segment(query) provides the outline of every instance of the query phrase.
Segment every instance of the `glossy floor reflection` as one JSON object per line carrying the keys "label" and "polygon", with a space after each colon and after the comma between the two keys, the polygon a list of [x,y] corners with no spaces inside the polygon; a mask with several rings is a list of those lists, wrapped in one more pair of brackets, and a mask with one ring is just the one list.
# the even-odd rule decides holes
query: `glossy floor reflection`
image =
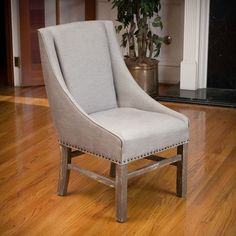
{"label": "glossy floor reflection", "polygon": [[[175,196],[175,166],[169,166],[133,179],[129,182],[128,201],[128,210],[129,218],[127,223],[121,224],[114,221],[115,207],[114,190],[77,173],[72,173],[69,185],[69,194],[63,198],[56,195],[59,161],[59,151],[56,134],[52,124],[50,113],[44,87],[37,88],[11,89],[0,89],[0,141],[1,145],[0,154],[0,235],[164,235],[187,235],[191,236],[198,235],[236,235],[236,113],[236,109],[203,106],[188,104],[164,103],[169,107],[185,114],[190,118],[191,124],[188,166],[188,199],[182,199]],[[84,155],[76,160],[79,164],[99,173],[108,174],[109,168],[108,161]],[[161,153],[165,156],[173,155],[176,150]],[[130,168],[136,167],[146,161],[141,161],[130,166]]]}

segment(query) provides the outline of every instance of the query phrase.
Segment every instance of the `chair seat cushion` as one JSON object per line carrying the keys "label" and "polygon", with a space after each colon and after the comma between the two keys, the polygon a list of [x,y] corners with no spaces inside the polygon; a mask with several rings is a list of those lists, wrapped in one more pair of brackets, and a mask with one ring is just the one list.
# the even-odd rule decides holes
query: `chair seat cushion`
{"label": "chair seat cushion", "polygon": [[119,108],[111,109],[106,111],[98,112],[90,114],[91,118],[92,118],[99,124],[106,129],[120,137],[122,141],[122,146],[121,163],[126,163],[135,159],[140,158],[143,156],[175,146],[179,145],[188,141],[189,137],[188,126],[185,122],[179,119],[166,114],[153,112],[149,112],[132,108]]}

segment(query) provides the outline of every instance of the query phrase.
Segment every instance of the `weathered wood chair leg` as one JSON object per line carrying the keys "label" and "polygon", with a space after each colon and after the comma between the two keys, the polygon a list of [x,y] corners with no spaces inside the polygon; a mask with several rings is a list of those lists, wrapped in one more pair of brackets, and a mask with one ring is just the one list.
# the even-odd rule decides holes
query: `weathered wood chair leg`
{"label": "weathered wood chair leg", "polygon": [[58,185],[58,189],[57,191],[58,195],[62,196],[66,195],[67,191],[68,183],[69,181],[70,171],[67,166],[67,165],[71,163],[71,148],[70,148],[60,145],[60,169]]}
{"label": "weathered wood chair leg", "polygon": [[180,154],[181,156],[181,161],[176,163],[177,169],[176,186],[176,192],[177,196],[181,197],[185,197],[187,193],[187,160],[188,148],[188,144],[184,144],[182,145],[177,147],[177,154]]}
{"label": "weathered wood chair leg", "polygon": [[126,221],[127,217],[127,184],[128,176],[127,169],[127,165],[118,165],[117,163],[116,168],[116,220],[121,223]]}
{"label": "weathered wood chair leg", "polygon": [[116,175],[116,164],[112,162],[111,161],[110,168],[110,174],[109,172],[110,177],[115,177]]}

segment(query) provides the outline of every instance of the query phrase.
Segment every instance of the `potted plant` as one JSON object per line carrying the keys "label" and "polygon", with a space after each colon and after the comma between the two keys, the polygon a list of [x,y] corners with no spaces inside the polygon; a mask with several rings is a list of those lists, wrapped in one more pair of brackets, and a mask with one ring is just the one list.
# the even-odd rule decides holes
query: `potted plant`
{"label": "potted plant", "polygon": [[161,37],[155,33],[155,29],[159,28],[162,29],[163,25],[161,18],[158,14],[161,8],[160,0],[112,0],[112,7],[117,9],[117,21],[121,23],[116,28],[117,33],[123,32],[122,37],[122,47],[128,47],[128,55],[125,56],[126,65],[137,82],[149,95],[154,96],[158,95],[158,60],[153,58],[158,57],[162,43],[171,44],[171,37],[169,36]]}

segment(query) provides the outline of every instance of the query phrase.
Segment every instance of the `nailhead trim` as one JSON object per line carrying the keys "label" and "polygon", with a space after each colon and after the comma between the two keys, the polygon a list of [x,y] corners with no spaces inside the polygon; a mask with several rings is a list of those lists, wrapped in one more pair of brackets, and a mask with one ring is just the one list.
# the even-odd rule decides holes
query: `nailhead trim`
{"label": "nailhead trim", "polygon": [[79,147],[80,146],[70,144],[66,142],[58,140],[59,144],[60,144],[67,147],[76,149],[82,152],[93,155],[95,156],[104,158],[118,164],[126,164],[132,161],[144,158],[145,157],[152,155],[158,152],[159,152],[175,147],[179,146],[183,144],[185,144],[189,142],[189,138],[188,140],[181,142],[178,143],[170,146],[167,146],[163,148],[154,150],[145,154],[142,154],[139,156],[129,158],[126,160],[122,161],[118,161],[108,157],[104,156],[104,155],[91,152]]}

